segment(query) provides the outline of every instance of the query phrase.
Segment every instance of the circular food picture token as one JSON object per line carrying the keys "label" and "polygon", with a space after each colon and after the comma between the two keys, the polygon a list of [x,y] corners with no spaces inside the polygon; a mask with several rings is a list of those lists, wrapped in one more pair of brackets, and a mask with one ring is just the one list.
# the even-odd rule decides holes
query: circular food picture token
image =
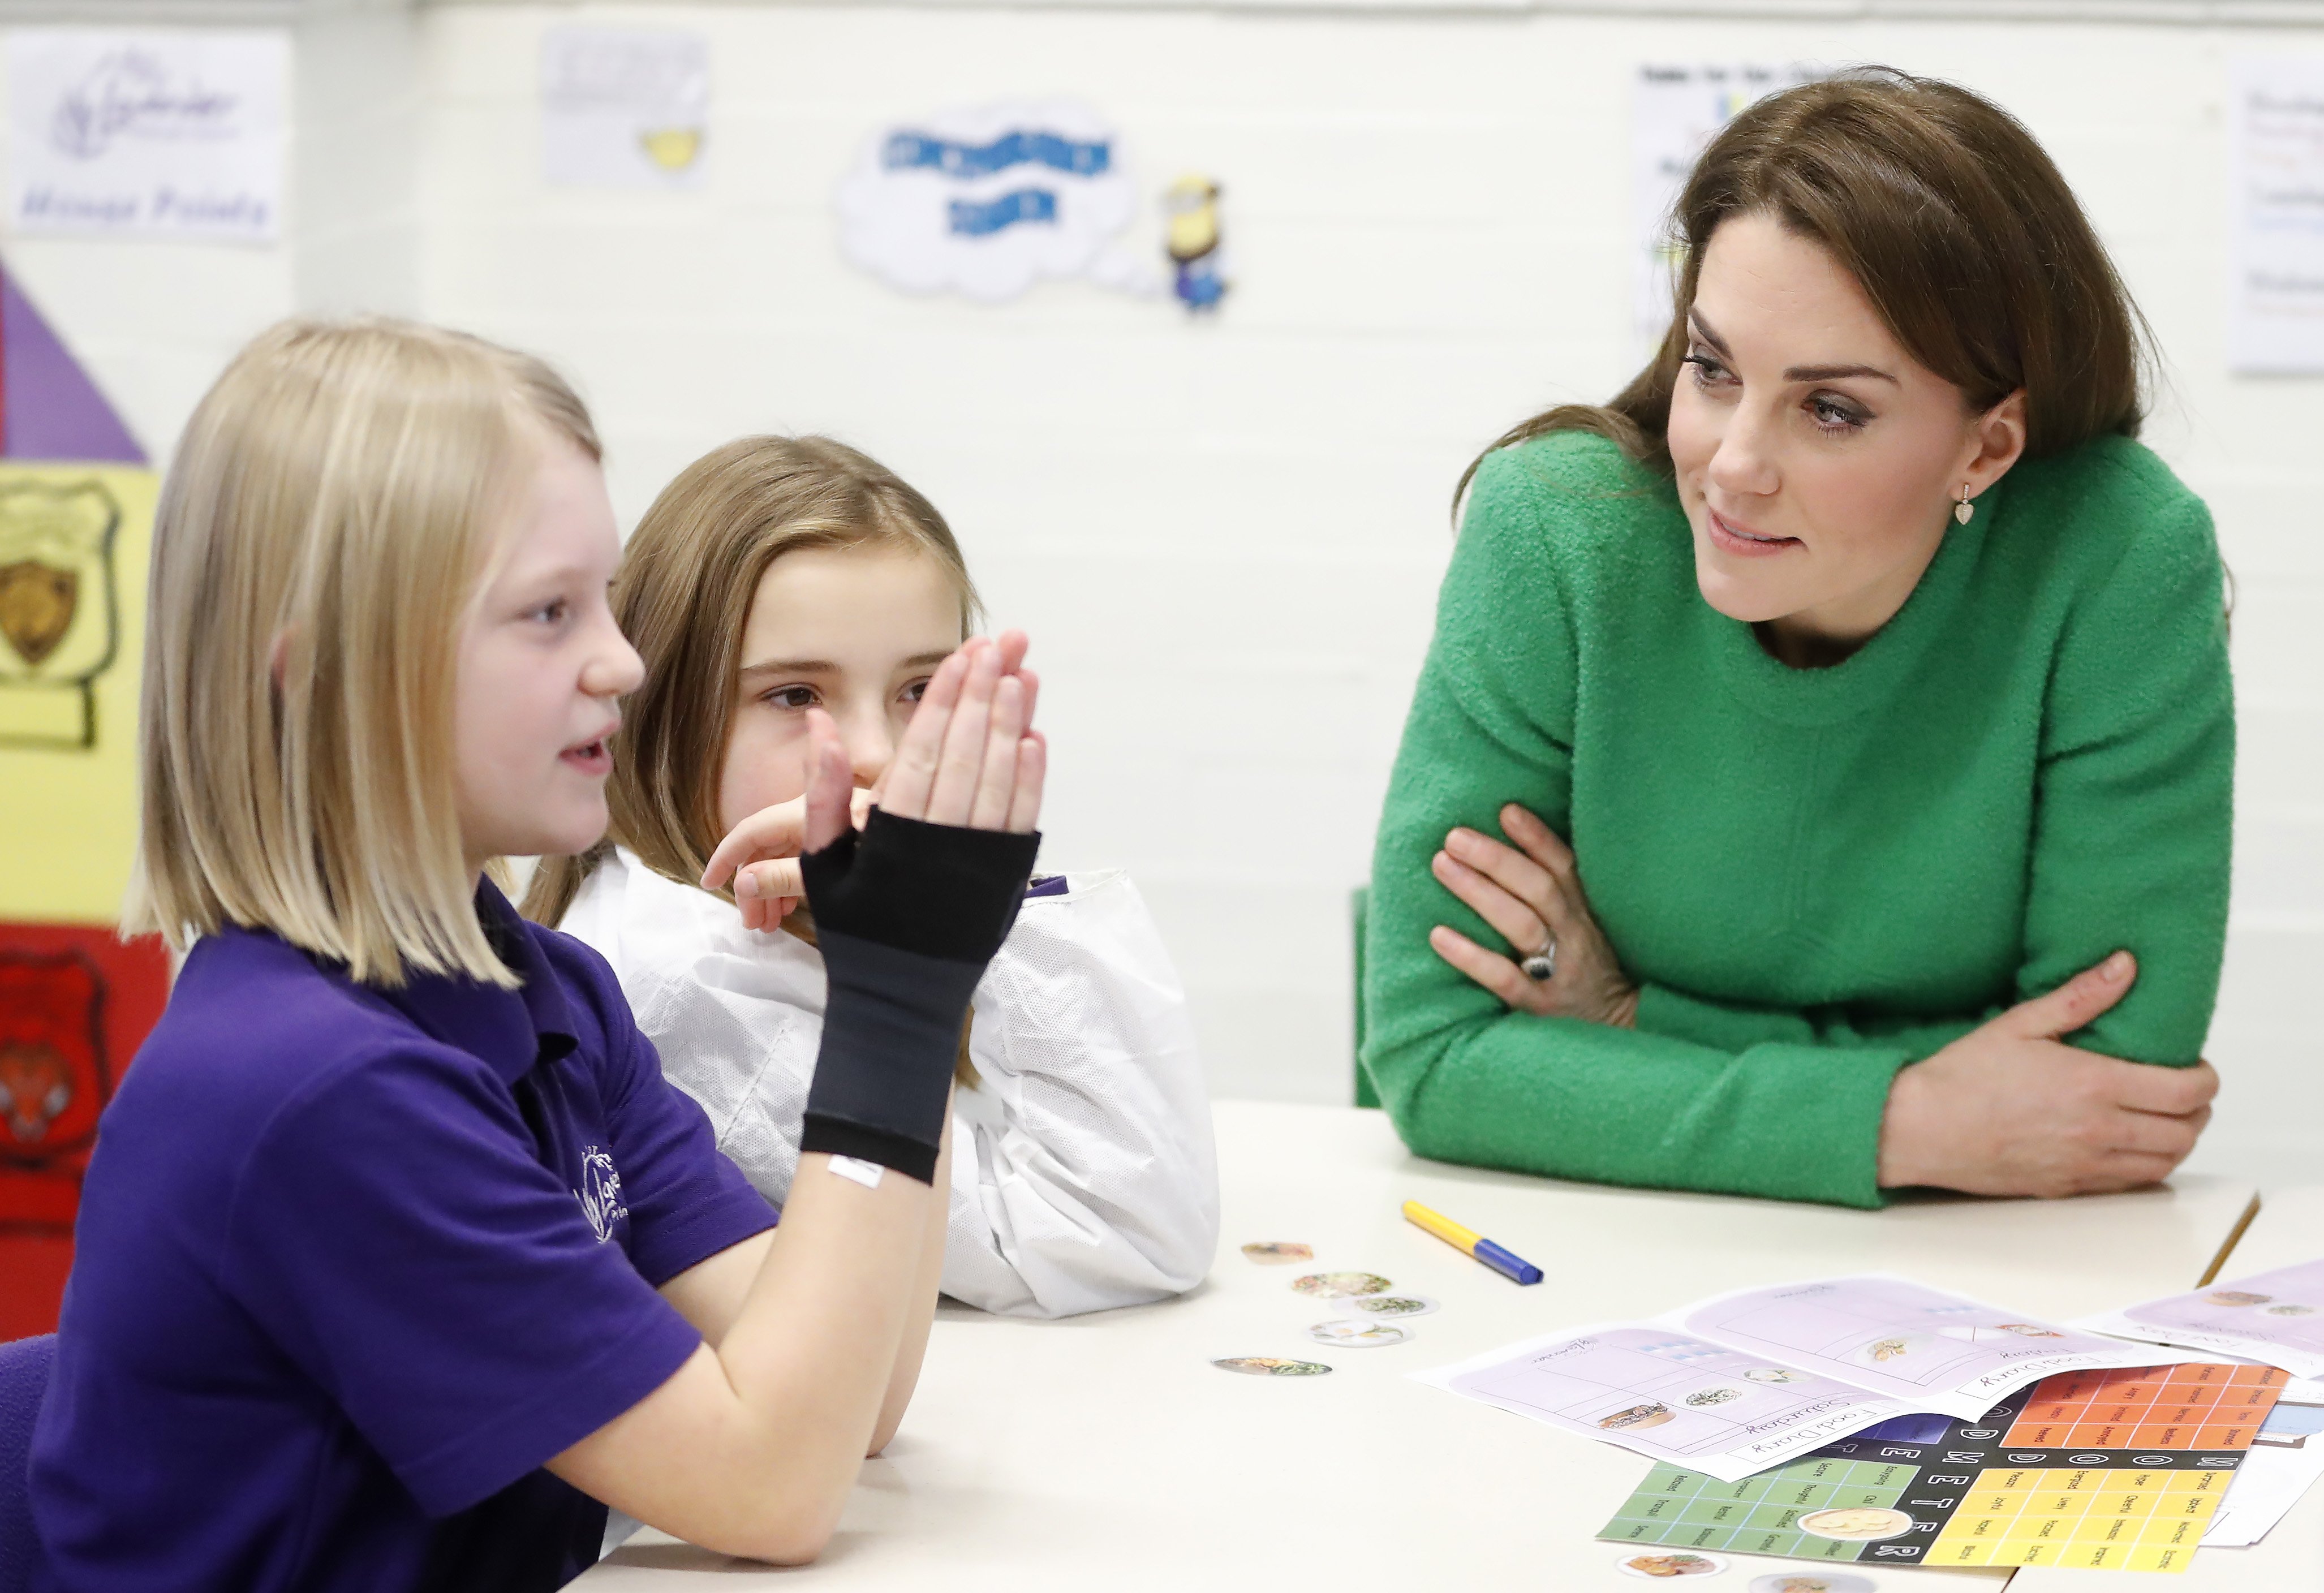
{"label": "circular food picture token", "polygon": [[1393,1293],[1351,1297],[1343,1300],[1344,1307],[1377,1320],[1404,1320],[1431,1314],[1439,1309],[1438,1303],[1430,1296]]}
{"label": "circular food picture token", "polygon": [[1379,1275],[1355,1271],[1339,1271],[1308,1275],[1295,1280],[1290,1286],[1296,1292],[1319,1298],[1339,1298],[1382,1294],[1393,1288],[1390,1280]]}
{"label": "circular food picture token", "polygon": [[1810,1375],[1783,1367],[1755,1367],[1745,1370],[1742,1377],[1752,1382],[1768,1385],[1784,1385],[1805,1381]]}
{"label": "circular food picture token", "polygon": [[2271,1305],[2265,1308],[2265,1314],[2286,1317],[2298,1317],[2316,1314],[2315,1308],[2306,1304],[2283,1304]]}
{"label": "circular food picture token", "polygon": [[1250,1376],[1282,1377],[1316,1377],[1328,1374],[1334,1369],[1329,1365],[1304,1360],[1268,1357],[1240,1357],[1213,1359],[1210,1364],[1221,1369]]}
{"label": "circular food picture token", "polygon": [[2212,1291],[2204,1297],[2207,1303],[2218,1305],[2235,1307],[2266,1304],[2273,1298],[2270,1295],[2244,1291],[2227,1289]]}
{"label": "circular food picture token", "polygon": [[1246,1243],[1241,1248],[1242,1254],[1253,1263],[1264,1266],[1277,1266],[1313,1261],[1314,1252],[1310,1245],[1296,1242],[1270,1241]]}
{"label": "circular food picture token", "polygon": [[1626,1431],[1658,1426],[1673,1420],[1674,1414],[1668,1406],[1658,1402],[1651,1402],[1628,1407],[1600,1419],[1597,1424],[1605,1431]]}
{"label": "circular food picture token", "polygon": [[1321,1343],[1345,1348],[1379,1348],[1408,1342],[1415,1335],[1411,1330],[1393,1322],[1341,1320],[1335,1319],[1314,1324],[1307,1331],[1308,1336]]}
{"label": "circular food picture token", "polygon": [[1748,1593],[1877,1593],[1877,1585],[1871,1578],[1853,1573],[1818,1570],[1775,1573],[1756,1578],[1748,1584]]}
{"label": "circular food picture token", "polygon": [[1617,1561],[1618,1568],[1629,1576],[1651,1579],[1665,1579],[1687,1577],[1715,1575],[1727,1570],[1729,1561],[1720,1556],[1691,1552],[1672,1552],[1626,1555]]}
{"label": "circular food picture token", "polygon": [[1831,1541],[1853,1542],[1875,1542],[1897,1537],[1914,1530],[1914,1519],[1902,1510],[1888,1507],[1854,1506],[1819,1510],[1799,1517],[1795,1524],[1799,1529],[1812,1535]]}
{"label": "circular food picture token", "polygon": [[1744,1396],[1744,1391],[1729,1385],[1702,1389],[1685,1395],[1683,1403],[1691,1407],[1702,1408],[1723,1404]]}

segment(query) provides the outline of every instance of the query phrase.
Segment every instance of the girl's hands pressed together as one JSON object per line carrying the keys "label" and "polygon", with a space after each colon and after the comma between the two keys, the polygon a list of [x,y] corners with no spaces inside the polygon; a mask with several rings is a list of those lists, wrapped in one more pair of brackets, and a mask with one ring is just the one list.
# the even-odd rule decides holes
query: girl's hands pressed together
{"label": "girl's hands pressed together", "polygon": [[[1591,914],[1570,847],[1537,816],[1514,802],[1500,810],[1500,823],[1515,848],[1470,829],[1455,828],[1431,862],[1435,879],[1477,913],[1517,952],[1517,958],[1495,953],[1450,926],[1438,925],[1430,932],[1430,946],[1445,961],[1516,1009],[1541,1016],[1567,1016],[1616,1027],[1632,1027],[1638,995]],[[1538,981],[1525,973],[1518,962],[1554,946],[1554,973]]]}
{"label": "girl's hands pressed together", "polygon": [[1895,1077],[1880,1137],[1878,1182],[1885,1187],[1927,1185],[1984,1194],[2054,1196],[2120,1191],[2160,1182],[2187,1156],[2209,1118],[2218,1077],[2207,1061],[2183,1069],[2123,1061],[2061,1044],[2061,1037],[2093,1022],[2130,991],[2138,970],[2129,953],[2118,952],[2056,990],[2015,1006]]}
{"label": "girl's hands pressed together", "polygon": [[[805,895],[798,861],[807,824],[807,800],[803,796],[763,808],[742,821],[721,843],[700,882],[706,889],[715,889],[731,876],[735,900],[746,928],[772,931],[795,910]],[[849,796],[852,822],[860,830],[879,796],[878,787],[853,789]]]}
{"label": "girl's hands pressed together", "polygon": [[[1046,769],[1046,743],[1030,727],[1038,695],[1038,679],[1020,667],[1028,641],[1022,631],[1010,631],[997,640],[973,638],[945,661],[931,679],[885,776],[878,806],[894,816],[958,827],[1029,833],[1037,825]],[[835,826],[821,841],[812,815],[808,825],[808,850],[816,850],[840,833]]]}
{"label": "girl's hands pressed together", "polygon": [[1010,631],[997,639],[972,638],[940,665],[898,746],[894,765],[871,788],[853,787],[836,730],[822,709],[809,709],[813,777],[808,794],[761,809],[734,826],[714,852],[699,883],[715,890],[731,879],[745,928],[772,931],[797,907],[805,894],[798,858],[802,850],[817,850],[840,833],[836,826],[823,834],[810,813],[819,792],[859,830],[874,805],[899,816],[969,827],[1028,833],[1038,817],[1046,769],[1046,742],[1030,726],[1038,695],[1038,677],[1021,666],[1028,643],[1022,631]]}

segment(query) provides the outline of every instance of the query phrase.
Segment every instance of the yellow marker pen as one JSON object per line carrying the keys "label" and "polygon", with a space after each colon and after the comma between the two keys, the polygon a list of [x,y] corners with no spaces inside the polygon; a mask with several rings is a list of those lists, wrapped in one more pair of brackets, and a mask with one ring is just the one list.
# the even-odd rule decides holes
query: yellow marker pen
{"label": "yellow marker pen", "polygon": [[1402,1208],[1405,1218],[1521,1285],[1539,1284],[1544,1275],[1540,1269],[1501,1247],[1415,1201],[1406,1201]]}

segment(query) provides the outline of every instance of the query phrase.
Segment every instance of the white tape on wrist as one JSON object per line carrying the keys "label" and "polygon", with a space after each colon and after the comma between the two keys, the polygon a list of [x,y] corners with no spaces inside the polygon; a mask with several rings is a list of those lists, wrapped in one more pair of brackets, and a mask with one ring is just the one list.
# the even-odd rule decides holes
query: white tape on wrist
{"label": "white tape on wrist", "polygon": [[886,1170],[881,1164],[851,1156],[834,1155],[828,1159],[831,1173],[875,1190],[881,1183]]}

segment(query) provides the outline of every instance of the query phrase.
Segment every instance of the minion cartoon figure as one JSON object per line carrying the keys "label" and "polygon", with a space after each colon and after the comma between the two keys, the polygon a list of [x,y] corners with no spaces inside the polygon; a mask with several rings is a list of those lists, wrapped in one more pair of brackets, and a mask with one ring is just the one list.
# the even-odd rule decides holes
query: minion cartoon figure
{"label": "minion cartoon figure", "polygon": [[1174,182],[1164,195],[1163,207],[1167,221],[1167,252],[1175,267],[1174,292],[1191,312],[1214,312],[1230,285],[1224,278],[1219,206],[1221,189],[1214,180],[1189,174]]}

